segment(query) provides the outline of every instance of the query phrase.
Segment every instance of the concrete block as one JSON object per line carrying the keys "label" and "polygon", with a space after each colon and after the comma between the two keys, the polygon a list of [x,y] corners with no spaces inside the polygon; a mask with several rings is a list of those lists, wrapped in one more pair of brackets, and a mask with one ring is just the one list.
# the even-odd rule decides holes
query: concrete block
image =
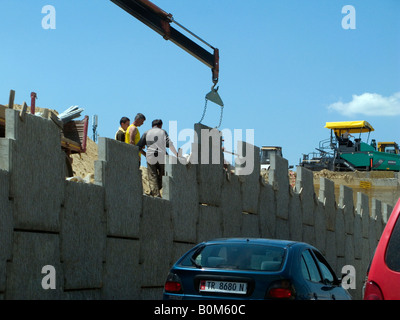
{"label": "concrete block", "polygon": [[162,300],[163,289],[163,285],[162,287],[146,287],[141,289],[141,300]]}
{"label": "concrete block", "polygon": [[197,159],[197,177],[199,197],[199,202],[211,205],[219,206],[221,203],[221,193],[225,170],[223,168],[222,137],[221,132],[214,128],[211,128],[198,123],[196,123],[194,127],[195,136],[193,145],[192,146],[192,160]]}
{"label": "concrete block", "polygon": [[[55,234],[27,232],[19,232],[14,232],[13,241],[14,248],[12,261],[7,263],[7,288],[5,296],[7,300],[58,300],[62,298],[64,286],[63,279],[63,268],[60,262],[60,250],[59,235]],[[51,283],[46,277],[55,273],[55,289],[44,289],[42,285],[42,280],[46,285]],[[49,265],[55,268],[51,273],[42,268]]]}
{"label": "concrete block", "polygon": [[243,223],[242,227],[242,231],[241,233],[243,237],[250,238],[259,238],[260,236],[259,223],[259,216],[255,214],[243,213],[242,218],[242,223]]}
{"label": "concrete block", "polygon": [[[61,142],[59,129],[52,121],[28,114],[21,120],[17,111],[12,109],[6,109],[6,139],[16,140],[7,146],[7,143],[2,144],[2,151],[8,151],[8,169],[10,173],[10,195],[13,199],[15,228],[22,229],[27,229],[50,232],[59,232],[60,228],[59,215],[61,206],[64,196],[65,164],[65,155],[59,146]],[[2,155],[3,161],[6,155]]]}
{"label": "concrete block", "polygon": [[143,195],[143,214],[140,229],[140,256],[139,261],[140,265],[140,271],[142,276],[141,281],[141,287],[150,287],[163,286],[172,263],[173,243],[172,207],[170,201],[160,198]]}
{"label": "concrete block", "polygon": [[347,265],[354,265],[355,257],[355,248],[354,235],[352,234],[346,234],[345,237],[345,251],[344,260],[345,258],[344,264]]}
{"label": "concrete block", "polygon": [[223,236],[222,227],[222,214],[221,209],[217,207],[204,205],[199,205],[199,222],[197,230],[197,243],[214,239],[215,238],[219,238]]}
{"label": "concrete block", "polygon": [[365,238],[363,238],[362,241],[362,250],[361,267],[360,272],[361,270],[361,274],[364,278],[365,280],[365,276],[367,272],[368,266],[372,259],[374,250],[373,249],[371,254],[371,252],[369,240]]}
{"label": "concrete block", "polygon": [[302,215],[300,195],[293,192],[290,198],[289,209],[289,223],[290,239],[293,240],[298,241],[302,241]]}
{"label": "concrete block", "polygon": [[362,289],[363,283],[365,279],[365,274],[362,269],[361,264],[362,266],[362,261],[359,259],[355,259],[353,263],[354,268],[355,266],[356,274],[356,284],[355,289],[350,289],[348,290],[349,292],[352,296],[353,300],[362,300],[363,296],[362,295]]}
{"label": "concrete block", "polygon": [[384,226],[385,226],[393,210],[393,207],[385,203],[382,203],[382,217]]}
{"label": "concrete block", "polygon": [[355,259],[362,259],[362,237],[363,239],[362,232],[362,218],[359,212],[355,212],[353,232],[354,238],[353,236],[354,242],[354,255]]}
{"label": "concrete block", "polygon": [[370,218],[369,209],[369,198],[366,194],[359,192],[357,192],[357,214],[358,212],[362,219],[362,237],[367,238],[368,238],[368,236],[369,226],[368,226]]}
{"label": "concrete block", "polygon": [[335,225],[336,207],[334,182],[328,179],[324,178],[320,178],[319,201],[323,204],[325,208],[326,222],[326,226],[327,230],[334,231],[335,229]]}
{"label": "concrete block", "polygon": [[275,192],[272,186],[268,184],[261,184],[260,191],[259,212],[260,228],[261,236],[264,238],[275,238],[276,220],[276,207]]}
{"label": "concrete block", "polygon": [[102,292],[102,299],[111,300],[135,300],[140,299],[140,284],[141,278],[139,262],[140,241],[136,240],[116,238],[107,238],[106,243],[106,262],[104,266],[104,272]]}
{"label": "concrete block", "polygon": [[[237,141],[237,156],[235,159],[235,174],[242,176],[254,176],[252,178],[257,180],[260,174],[261,167],[260,162],[260,148],[255,146],[251,143],[243,141]],[[246,136],[248,133],[246,129]]]}
{"label": "concrete block", "polygon": [[7,171],[0,170],[0,292],[4,292],[6,288],[6,261],[12,259],[12,251],[13,229],[13,207],[11,202],[8,197],[9,191],[9,175]]}
{"label": "concrete block", "polygon": [[316,246],[315,227],[316,226],[312,226],[304,224],[302,230],[302,241],[314,246]]}
{"label": "concrete block", "polygon": [[288,220],[277,217],[276,222],[276,239],[289,240],[290,240],[290,236],[289,225]]}
{"label": "concrete block", "polygon": [[355,215],[354,208],[353,193],[353,189],[343,185],[340,185],[339,190],[340,195],[339,198],[339,207],[343,209],[343,213],[345,222],[345,232],[348,234],[353,234],[354,226],[354,219]]}
{"label": "concrete block", "polygon": [[382,207],[382,203],[379,199],[372,198],[371,201],[371,213],[372,211],[371,217],[374,217],[375,221],[376,229],[376,241],[379,242],[379,240],[383,231],[383,226]]}
{"label": "concrete block", "polygon": [[288,168],[288,161],[278,155],[272,154],[270,161],[271,165],[269,175],[269,183],[279,192],[276,192],[276,203],[277,207],[276,211],[277,217],[284,219],[288,219],[289,190],[290,184],[289,185]]}
{"label": "concrete block", "polygon": [[176,241],[191,242],[196,242],[196,227],[199,215],[198,208],[199,199],[198,190],[198,186],[196,182],[196,174],[197,166],[190,164],[184,165],[179,162],[175,164],[170,161],[167,161],[165,169],[166,174],[163,178],[163,188],[162,197],[171,202],[172,210],[172,216],[174,240]]}
{"label": "concrete block", "polygon": [[336,235],[334,231],[328,230],[326,232],[326,242],[325,257],[328,262],[332,267],[335,271],[337,268],[337,256],[336,239]]}
{"label": "concrete block", "polygon": [[104,189],[100,186],[83,183],[72,182],[66,181],[66,198],[64,207],[62,211],[61,246],[61,258],[64,266],[65,282],[65,289],[90,289],[101,288],[102,284],[103,266],[103,261],[105,261],[106,235],[106,221],[104,207]]}
{"label": "concrete block", "polygon": [[242,150],[243,153],[241,159],[247,159],[243,165],[245,167],[239,166],[235,167],[235,174],[240,175],[241,179],[240,178],[241,183],[242,211],[255,214],[258,213],[259,202],[260,178],[260,148],[245,142],[239,140],[238,145],[238,150]]}
{"label": "concrete block", "polygon": [[336,261],[336,269],[334,269],[335,273],[336,274],[338,278],[342,278],[342,269],[344,265],[345,267],[344,257],[341,257],[337,256]]}
{"label": "concrete block", "polygon": [[326,236],[327,232],[326,225],[326,212],[325,212],[323,204],[319,202],[315,210],[315,239],[316,241],[315,246],[323,253],[321,254],[325,254],[326,250]]}
{"label": "concrete block", "polygon": [[345,221],[344,216],[343,209],[339,208],[337,208],[336,212],[336,216],[335,231],[336,235],[335,240],[336,238],[336,244],[337,256],[340,257],[344,257],[345,253],[345,236],[346,232],[345,231]]}
{"label": "concrete block", "polygon": [[220,208],[222,216],[222,223],[223,237],[237,237],[241,236],[241,232],[243,223],[242,204],[242,200],[240,192],[240,186],[239,177],[235,175],[230,174],[226,174],[225,177],[224,183],[222,187],[221,200],[221,206]]}
{"label": "concrete block", "polygon": [[194,247],[197,243],[192,243],[194,244],[189,243],[175,242],[173,244],[172,262],[171,266],[187,252]]}
{"label": "concrete block", "polygon": [[202,203],[217,206],[221,206],[221,195],[223,179],[225,174],[224,170],[217,165],[207,165],[199,164],[198,167],[197,173],[198,178],[199,202]]}
{"label": "concrete block", "polygon": [[315,194],[313,180],[313,175],[312,171],[307,169],[303,167],[298,166],[296,172],[296,182],[295,189],[300,195],[302,214],[303,224],[314,226],[314,200]]}
{"label": "concrete block", "polygon": [[140,215],[142,211],[142,196],[143,192],[142,179],[142,174],[139,168],[139,160],[138,147],[107,138],[100,137],[98,143],[98,156],[99,160],[95,162],[95,183],[104,187],[105,200],[105,206],[107,217],[107,234],[112,236],[123,237],[138,238],[139,232]]}
{"label": "concrete block", "polygon": [[[3,170],[8,172],[11,171],[12,164],[11,159],[11,155],[13,154],[13,150],[15,141],[16,140],[0,138],[0,170]],[[15,150],[14,153],[15,155]]]}
{"label": "concrete block", "polygon": [[377,228],[376,224],[378,223],[374,217],[370,217],[368,225],[369,230],[368,231],[368,236],[369,248],[370,250],[369,255],[371,256],[373,255],[375,250],[378,243]]}

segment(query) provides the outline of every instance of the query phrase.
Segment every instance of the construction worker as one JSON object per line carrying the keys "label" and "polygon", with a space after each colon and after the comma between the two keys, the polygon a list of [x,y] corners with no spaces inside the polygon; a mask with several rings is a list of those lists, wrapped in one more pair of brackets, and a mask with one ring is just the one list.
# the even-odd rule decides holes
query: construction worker
{"label": "construction worker", "polygon": [[[141,113],[138,113],[135,117],[133,123],[127,128],[125,138],[125,142],[136,146],[140,139],[140,133],[138,129],[144,122],[146,120],[145,116]],[[142,149],[139,153],[139,166],[140,164],[141,159],[141,155],[142,153],[145,157],[147,155],[146,154]]]}
{"label": "construction worker", "polygon": [[168,154],[165,148],[169,148],[178,158],[178,153],[175,148],[166,131],[162,127],[162,120],[158,119],[152,121],[152,128],[145,132],[138,143],[140,150],[147,146],[146,156],[148,177],[151,196],[161,197],[160,191],[162,187],[162,177],[165,172],[165,156]]}
{"label": "construction worker", "polygon": [[118,130],[115,135],[115,139],[122,142],[125,142],[126,131],[127,129],[130,125],[130,119],[127,117],[122,117],[120,120],[120,126]]}
{"label": "construction worker", "polygon": [[353,137],[354,139],[354,136],[350,134],[349,130],[347,130],[343,133],[342,134],[342,141],[347,144],[348,147],[352,147],[353,146],[353,142],[350,139],[350,137]]}

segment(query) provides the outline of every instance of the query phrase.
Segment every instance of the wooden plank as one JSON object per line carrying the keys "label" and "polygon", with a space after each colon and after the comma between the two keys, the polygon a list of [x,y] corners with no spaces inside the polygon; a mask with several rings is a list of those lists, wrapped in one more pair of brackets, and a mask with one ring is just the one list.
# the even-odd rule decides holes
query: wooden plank
{"label": "wooden plank", "polygon": [[64,148],[68,149],[73,153],[80,153],[81,151],[81,145],[78,143],[74,141],[63,136],[61,138],[61,146]]}

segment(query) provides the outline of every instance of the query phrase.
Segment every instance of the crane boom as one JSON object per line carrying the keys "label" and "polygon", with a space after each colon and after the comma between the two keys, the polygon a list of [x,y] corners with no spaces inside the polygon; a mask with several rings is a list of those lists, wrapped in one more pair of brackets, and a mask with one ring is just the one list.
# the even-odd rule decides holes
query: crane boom
{"label": "crane boom", "polygon": [[110,0],[114,3],[146,25],[161,35],[165,39],[171,41],[186,51],[212,69],[212,81],[215,86],[218,81],[219,73],[219,50],[213,47],[195,35],[193,35],[213,49],[213,53],[211,53],[199,45],[171,26],[171,22],[177,23],[173,18],[172,14],[166,12],[148,0]]}

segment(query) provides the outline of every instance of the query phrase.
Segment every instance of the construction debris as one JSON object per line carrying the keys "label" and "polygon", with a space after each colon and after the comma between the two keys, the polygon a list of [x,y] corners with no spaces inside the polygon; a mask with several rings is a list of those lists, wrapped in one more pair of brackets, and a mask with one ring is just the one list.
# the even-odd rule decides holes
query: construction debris
{"label": "construction debris", "polygon": [[77,107],[79,106],[72,106],[66,110],[58,115],[58,117],[64,124],[67,123],[72,120],[81,116],[81,113],[85,110],[82,108]]}

